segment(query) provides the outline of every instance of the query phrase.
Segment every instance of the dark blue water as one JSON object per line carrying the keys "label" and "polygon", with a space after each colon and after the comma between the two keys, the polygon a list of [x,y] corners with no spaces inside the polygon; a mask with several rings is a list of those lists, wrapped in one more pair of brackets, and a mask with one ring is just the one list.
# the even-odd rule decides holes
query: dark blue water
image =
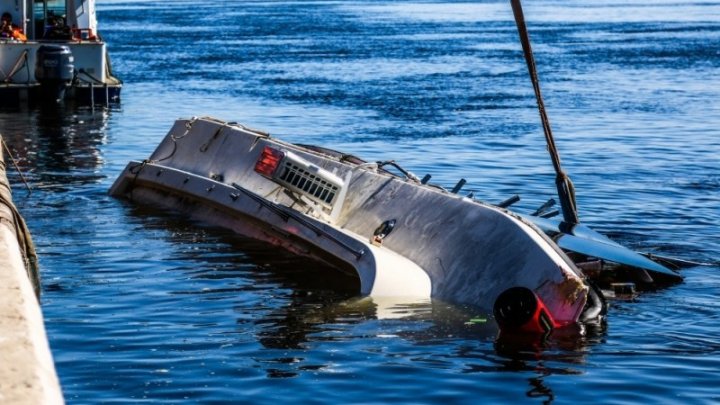
{"label": "dark blue water", "polygon": [[277,1],[105,1],[98,2],[101,33],[109,44],[114,70],[125,82],[121,106],[107,110],[68,107],[58,112],[30,108],[0,113],[0,128],[34,191],[28,196],[14,171],[15,201],[27,220],[38,247],[43,280],[43,312],[60,379],[68,403],[189,402],[298,403],[581,403],[711,403],[720,401],[717,372],[720,368],[720,229],[720,3],[709,1],[526,1],[525,9],[546,104],[565,168],[575,183],[581,221],[636,249],[716,264],[684,270],[685,283],[641,295],[633,301],[612,301],[607,324],[529,347],[496,340],[497,331],[487,315],[437,302],[401,306],[358,298],[326,269],[200,223],[107,197],[107,190],[128,160],[147,158],[176,118],[209,115],[259,128],[289,141],[320,144],[371,159],[396,159],[419,176],[432,172],[434,180],[451,188],[460,177],[468,179],[465,189],[492,203],[520,193],[517,211],[529,212],[554,195],[553,177],[509,2]]}

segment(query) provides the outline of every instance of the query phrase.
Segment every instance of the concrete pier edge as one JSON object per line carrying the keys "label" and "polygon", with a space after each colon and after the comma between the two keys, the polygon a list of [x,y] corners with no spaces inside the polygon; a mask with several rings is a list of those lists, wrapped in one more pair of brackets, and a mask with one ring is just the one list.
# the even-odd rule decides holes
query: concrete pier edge
{"label": "concrete pier edge", "polygon": [[[34,249],[22,219],[13,205],[10,186],[7,178],[2,150],[0,148],[0,404],[63,404],[64,400],[47,339],[42,312],[37,294],[39,290],[36,268],[32,268],[35,257],[28,257],[28,252],[34,253]],[[0,142],[4,142],[1,135]]]}

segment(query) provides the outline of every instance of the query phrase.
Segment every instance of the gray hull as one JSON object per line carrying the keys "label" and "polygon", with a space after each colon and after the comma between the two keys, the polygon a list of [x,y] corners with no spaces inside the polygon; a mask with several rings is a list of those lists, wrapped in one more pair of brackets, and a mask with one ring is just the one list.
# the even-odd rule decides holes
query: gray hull
{"label": "gray hull", "polygon": [[[359,293],[373,296],[428,297],[490,309],[502,292],[514,287],[524,287],[534,292],[542,301],[558,324],[574,323],[578,320],[587,299],[588,288],[574,263],[534,224],[506,210],[456,195],[413,179],[391,174],[371,164],[363,164],[354,159],[286,143],[239,125],[204,118],[178,121],[148,160],[129,163],[110,191],[113,196],[129,198],[135,202],[168,208],[285,248],[293,252],[325,261],[342,271],[357,274]],[[342,183],[330,205],[319,191],[311,193],[282,184],[280,180],[260,174],[255,168],[267,147],[307,164],[321,176]],[[392,221],[395,225],[389,233],[377,235],[382,224]]]}

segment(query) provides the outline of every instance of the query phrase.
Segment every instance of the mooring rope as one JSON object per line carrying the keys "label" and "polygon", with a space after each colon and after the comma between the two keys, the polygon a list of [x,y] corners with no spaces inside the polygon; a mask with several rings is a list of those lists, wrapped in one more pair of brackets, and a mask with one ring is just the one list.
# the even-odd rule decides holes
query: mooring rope
{"label": "mooring rope", "polygon": [[103,81],[92,75],[88,72],[83,69],[80,69],[78,72],[78,76],[81,74],[86,76],[96,83],[101,85],[105,84]]}
{"label": "mooring rope", "polygon": [[[7,74],[3,81],[6,83],[9,83],[13,76],[25,65],[27,65],[28,56],[28,51],[24,50],[22,54],[18,57],[18,59],[15,63],[9,74]],[[21,62],[25,62],[22,65]]]}
{"label": "mooring rope", "polygon": [[[13,156],[13,155],[4,140],[4,136],[3,138],[1,133],[0,136],[0,142],[2,142],[3,148],[10,158],[21,179],[25,185],[28,190],[29,195],[32,191],[32,190],[26,179]],[[3,169],[5,169],[5,165],[3,161]]]}
{"label": "mooring rope", "polygon": [[0,203],[10,209],[12,217],[12,223],[17,239],[28,277],[30,280],[37,298],[39,299],[41,294],[41,283],[39,271],[38,259],[34,243],[29,230],[23,218],[11,201],[7,199],[4,195],[0,194]]}
{"label": "mooring rope", "polygon": [[[17,209],[13,202],[11,197],[12,193],[9,183],[5,175],[6,171],[6,166],[4,161],[0,160],[0,171],[2,171],[0,194],[0,204],[8,208],[11,218],[2,217],[2,219],[10,223],[13,227],[24,263],[27,275],[33,286],[34,291],[38,299],[40,298],[41,290],[40,278],[38,260],[35,246],[28,228],[24,219]],[[7,147],[1,134],[0,139],[7,150]]]}

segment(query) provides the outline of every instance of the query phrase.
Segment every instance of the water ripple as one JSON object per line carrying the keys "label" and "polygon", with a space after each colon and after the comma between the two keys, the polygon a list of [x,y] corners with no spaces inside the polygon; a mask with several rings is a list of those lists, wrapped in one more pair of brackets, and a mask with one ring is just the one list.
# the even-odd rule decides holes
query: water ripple
{"label": "water ripple", "polygon": [[462,177],[478,198],[495,203],[519,193],[518,212],[531,212],[555,194],[554,179],[510,8],[506,2],[288,1],[199,1],[107,0],[97,5],[100,26],[117,74],[125,81],[122,106],[106,110],[69,107],[59,110],[24,108],[0,112],[0,130],[34,192],[23,191],[18,174],[10,169],[15,200],[35,236],[43,274],[43,309],[56,364],[68,403],[134,402],[138,401],[274,403],[285,399],[313,403],[425,403],[593,402],[607,403],[718,403],[715,376],[720,365],[717,292],[720,287],[718,185],[720,162],[720,88],[712,85],[719,74],[720,5],[713,1],[527,2],[526,11],[545,101],[564,165],[576,186],[581,221],[638,250],[712,264],[684,270],[685,282],[668,289],[643,293],[633,301],[612,301],[607,323],[555,334],[548,341],[517,341],[500,336],[490,314],[437,302],[391,302],[355,297],[352,281],[338,277],[332,270],[163,210],[145,208],[107,197],[107,188],[129,160],[147,157],[177,118],[209,115],[259,128],[292,142],[321,144],[372,160],[394,159],[420,176],[430,172],[434,182],[450,189]]}

